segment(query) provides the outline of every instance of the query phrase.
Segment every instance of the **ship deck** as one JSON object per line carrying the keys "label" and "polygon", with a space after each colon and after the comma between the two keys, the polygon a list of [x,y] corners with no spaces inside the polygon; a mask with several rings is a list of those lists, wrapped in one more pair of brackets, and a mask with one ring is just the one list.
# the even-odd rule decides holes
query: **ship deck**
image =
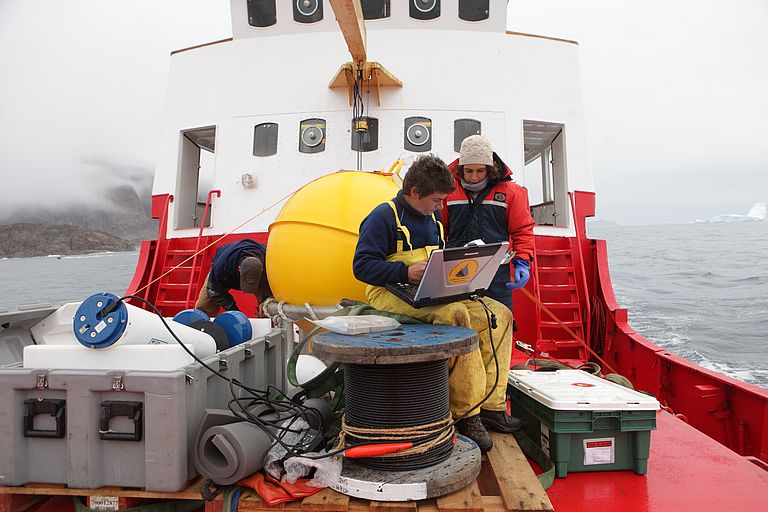
{"label": "ship deck", "polygon": [[[768,511],[768,473],[665,411],[657,415],[657,430],[653,430],[648,473],[642,476],[626,471],[569,473],[566,478],[557,478],[547,493],[555,512],[615,511],[627,512],[712,511]],[[333,511],[360,511],[385,509],[389,511],[475,511],[551,510],[546,498],[530,485],[531,479],[516,461],[522,456],[513,443],[500,443],[499,434],[494,434],[497,446],[483,459],[483,470],[475,483],[446,497],[415,502],[375,502],[346,497],[328,489],[304,501],[278,507],[294,510]],[[134,489],[104,488],[93,490],[76,489],[40,484],[17,487],[0,487],[0,510],[14,510],[19,505],[33,505],[29,510],[71,510],[70,501],[55,498],[35,506],[28,501],[36,496],[107,496],[198,500],[199,479],[183,491],[176,493],[155,493]],[[249,511],[272,510],[251,492],[243,495],[238,510]],[[205,510],[221,510],[222,503],[220,498],[205,506]]]}
{"label": "ship deck", "polygon": [[661,412],[657,415],[657,429],[652,432],[647,474],[641,476],[629,471],[571,473],[565,478],[557,479],[547,492],[556,511],[577,512],[599,511],[610,512],[713,511],[749,511],[768,510],[768,472],[762,469],[669,413]]}

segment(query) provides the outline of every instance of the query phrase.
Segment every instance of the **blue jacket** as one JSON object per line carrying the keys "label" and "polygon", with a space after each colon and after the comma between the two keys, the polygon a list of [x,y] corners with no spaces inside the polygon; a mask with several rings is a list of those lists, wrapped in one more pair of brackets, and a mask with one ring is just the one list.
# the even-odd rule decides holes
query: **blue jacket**
{"label": "blue jacket", "polygon": [[[219,289],[226,290],[234,289],[240,291],[240,275],[238,269],[241,262],[244,258],[251,256],[259,257],[265,265],[266,259],[266,246],[250,239],[246,239],[226,244],[218,248],[213,259],[209,276],[209,284]],[[271,295],[265,267],[258,288],[262,298]]]}
{"label": "blue jacket", "polygon": [[[438,226],[430,216],[425,216],[406,203],[401,190],[393,200],[395,204],[401,224],[407,227],[410,233],[412,247],[408,247],[402,234],[398,233],[393,211],[387,203],[379,204],[360,224],[359,237],[353,261],[353,272],[357,279],[370,285],[383,286],[387,283],[408,282],[408,268],[403,262],[389,262],[385,259],[397,251],[397,239],[403,240],[403,249],[417,249],[430,245],[442,247]],[[440,220],[440,212],[435,212],[436,219]]]}

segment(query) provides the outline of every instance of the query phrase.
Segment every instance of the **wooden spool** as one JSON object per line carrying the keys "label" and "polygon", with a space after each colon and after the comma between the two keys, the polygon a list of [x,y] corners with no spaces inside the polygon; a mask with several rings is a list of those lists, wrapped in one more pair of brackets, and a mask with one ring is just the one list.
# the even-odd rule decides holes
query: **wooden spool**
{"label": "wooden spool", "polygon": [[313,342],[313,354],[321,359],[350,364],[365,364],[388,365],[442,360],[470,352],[478,348],[479,337],[476,331],[462,327],[428,324],[405,324],[394,330],[354,335],[347,335],[330,332],[326,332],[316,335]]}
{"label": "wooden spool", "polygon": [[[345,335],[329,332],[318,334],[313,340],[313,353],[321,359],[354,365],[391,365],[438,361],[477,350],[479,337],[474,330],[462,327],[426,324],[408,324],[394,330],[354,335]],[[474,441],[457,434],[455,445],[448,459],[428,468],[409,471],[387,471],[360,467],[350,460],[345,459],[341,479],[332,488],[349,496],[379,501],[411,501],[438,497],[451,493],[468,485],[475,480],[480,471],[481,463],[480,451]]]}

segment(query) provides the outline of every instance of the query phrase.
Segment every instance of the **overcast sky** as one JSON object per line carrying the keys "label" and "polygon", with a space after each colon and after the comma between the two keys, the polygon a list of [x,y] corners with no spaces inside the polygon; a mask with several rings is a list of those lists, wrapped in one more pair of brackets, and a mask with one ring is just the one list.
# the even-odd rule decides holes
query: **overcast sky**
{"label": "overcast sky", "polygon": [[[628,224],[686,222],[723,213],[745,213],[754,203],[768,199],[768,0],[510,0],[507,29],[574,39],[580,42],[583,92],[598,203],[597,218]],[[152,172],[157,151],[170,51],[231,36],[228,0],[134,0],[130,2],[99,0],[0,0],[0,173],[4,192],[0,212],[32,201],[56,205],[75,197],[98,203],[97,182],[114,179],[114,173],[99,172],[104,161],[116,168]]]}

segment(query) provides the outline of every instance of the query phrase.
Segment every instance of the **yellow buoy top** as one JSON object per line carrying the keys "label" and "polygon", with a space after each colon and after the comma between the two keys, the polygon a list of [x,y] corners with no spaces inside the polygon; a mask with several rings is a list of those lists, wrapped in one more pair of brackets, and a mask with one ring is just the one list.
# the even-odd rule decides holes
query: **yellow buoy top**
{"label": "yellow buoy top", "polygon": [[388,174],[360,171],[340,171],[322,177],[308,184],[293,195],[285,204],[274,222],[270,225],[267,255],[267,275],[275,298],[290,304],[324,306],[337,304],[341,299],[365,300],[365,284],[355,279],[351,268],[361,221],[378,205],[393,198],[400,188]]}

